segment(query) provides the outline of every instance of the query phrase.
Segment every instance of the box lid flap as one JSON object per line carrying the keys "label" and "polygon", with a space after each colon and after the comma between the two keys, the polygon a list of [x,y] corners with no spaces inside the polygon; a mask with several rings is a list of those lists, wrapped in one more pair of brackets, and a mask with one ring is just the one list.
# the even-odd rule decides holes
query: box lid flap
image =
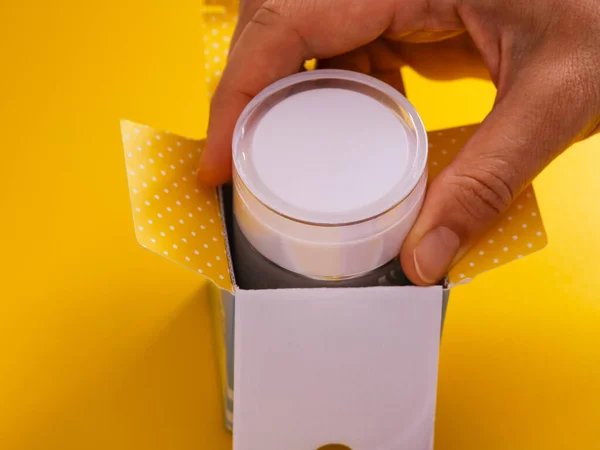
{"label": "box lid flap", "polygon": [[428,450],[432,448],[436,400],[442,302],[442,287],[408,288],[381,287],[364,289],[334,289],[241,291],[236,294],[234,361],[234,450],[316,450],[328,444],[342,444],[353,450],[394,450],[401,449]]}
{"label": "box lid flap", "polygon": [[203,142],[184,138],[127,121],[121,121],[121,127],[136,237],[140,245],[172,261],[180,264],[208,278],[224,289],[231,291],[232,286],[218,196],[216,189],[198,185],[196,174],[199,157],[203,148]]}
{"label": "box lid flap", "polygon": [[[490,230],[488,230],[450,271],[448,275],[450,286],[469,281],[477,275],[505,264],[542,249],[547,245],[547,239],[533,188],[529,185],[519,196],[507,211]],[[428,164],[430,180],[434,179],[454,158],[477,129],[477,125],[472,125],[428,133],[429,145],[429,155]]]}
{"label": "box lid flap", "polygon": [[[122,132],[137,240],[141,245],[211,279],[220,287],[232,291],[232,285],[217,189],[199,186],[195,174],[204,141],[193,140],[127,121],[122,121]],[[449,272],[448,278],[450,286],[469,281],[477,275],[542,249],[547,245],[546,235],[533,188],[529,186],[519,196],[510,208]],[[429,144],[429,180],[434,179],[452,160],[476,129],[478,125],[428,132]]]}

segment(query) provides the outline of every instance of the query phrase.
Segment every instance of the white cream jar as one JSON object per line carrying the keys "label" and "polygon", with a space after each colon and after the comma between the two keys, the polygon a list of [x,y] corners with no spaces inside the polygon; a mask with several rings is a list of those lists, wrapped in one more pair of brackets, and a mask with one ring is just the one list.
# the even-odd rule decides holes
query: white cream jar
{"label": "white cream jar", "polygon": [[390,86],[371,77],[347,71],[317,70],[297,74],[274,83],[256,96],[240,116],[233,136],[233,199],[235,220],[245,238],[262,256],[281,268],[314,280],[345,280],[363,276],[387,264],[396,257],[422,206],[427,182],[427,136],[421,120],[409,101]]}

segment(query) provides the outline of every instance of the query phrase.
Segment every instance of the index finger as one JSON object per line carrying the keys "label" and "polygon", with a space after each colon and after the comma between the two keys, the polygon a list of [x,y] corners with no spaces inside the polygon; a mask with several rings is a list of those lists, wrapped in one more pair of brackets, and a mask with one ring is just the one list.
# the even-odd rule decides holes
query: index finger
{"label": "index finger", "polygon": [[280,79],[297,72],[305,60],[311,59],[310,49],[305,41],[288,20],[273,10],[262,6],[243,29],[230,56],[219,85],[212,99],[206,147],[201,158],[198,176],[203,183],[211,185],[218,185],[230,180],[232,159],[231,146],[233,132],[237,119],[251,99],[269,85]]}

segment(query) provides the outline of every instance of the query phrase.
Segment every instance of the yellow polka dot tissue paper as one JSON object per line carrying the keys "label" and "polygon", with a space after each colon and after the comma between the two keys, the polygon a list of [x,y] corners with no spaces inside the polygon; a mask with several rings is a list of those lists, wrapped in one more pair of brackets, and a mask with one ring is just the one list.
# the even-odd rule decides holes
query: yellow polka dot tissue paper
{"label": "yellow polka dot tissue paper", "polygon": [[130,196],[137,239],[141,245],[214,281],[219,287],[230,290],[232,285],[229,273],[225,241],[217,193],[215,189],[202,186],[197,183],[196,170],[204,142],[180,137],[145,126],[123,121],[121,125],[130,191]]}
{"label": "yellow polka dot tissue paper", "polygon": [[[195,174],[204,142],[182,137],[127,121],[122,121],[122,133],[136,234],[141,245],[210,279],[221,288],[232,291],[232,285],[218,195],[216,189],[199,185]],[[545,247],[547,240],[533,188],[528,187],[500,219],[448,273],[449,286],[469,281],[477,275],[530,254]],[[447,166],[477,127],[472,125],[453,129],[430,132],[428,169],[431,180]]]}

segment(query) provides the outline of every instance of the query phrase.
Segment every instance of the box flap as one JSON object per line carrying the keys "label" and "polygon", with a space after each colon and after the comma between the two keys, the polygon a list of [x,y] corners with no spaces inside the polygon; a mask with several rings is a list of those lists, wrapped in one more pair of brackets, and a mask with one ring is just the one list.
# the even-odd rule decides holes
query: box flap
{"label": "box flap", "polygon": [[383,287],[360,289],[334,289],[241,291],[236,294],[234,385],[234,450],[316,450],[328,444],[342,444],[353,450],[431,450],[433,442],[442,302],[442,287],[408,288]]}
{"label": "box flap", "polygon": [[[509,209],[499,220],[470,250],[450,271],[448,277],[450,286],[469,281],[477,275],[542,249],[547,245],[547,239],[533,188],[529,186],[519,196]],[[477,125],[472,125],[428,133],[429,143],[429,156],[428,163],[430,180],[434,179],[454,158],[477,128]]]}
{"label": "box flap", "polygon": [[[198,184],[195,174],[204,141],[193,140],[123,120],[122,132],[137,240],[141,245],[210,278],[220,287],[231,291],[232,287],[217,191]],[[477,275],[542,249],[547,245],[547,239],[533,188],[529,186],[520,195],[509,209],[499,220],[450,271],[448,278],[451,286],[469,281]],[[452,160],[476,129],[478,125],[428,132],[429,144],[429,179],[434,179]]]}
{"label": "box flap", "polygon": [[207,91],[209,98],[213,95],[225,66],[229,50],[230,41],[236,27],[239,1],[237,0],[205,0],[203,11],[203,22],[202,26],[204,34],[204,63]]}
{"label": "box flap", "polygon": [[216,189],[199,186],[196,177],[196,170],[204,142],[184,138],[127,121],[122,121],[121,127],[136,237],[141,245],[214,281],[219,287],[231,291],[232,286],[219,203]]}

